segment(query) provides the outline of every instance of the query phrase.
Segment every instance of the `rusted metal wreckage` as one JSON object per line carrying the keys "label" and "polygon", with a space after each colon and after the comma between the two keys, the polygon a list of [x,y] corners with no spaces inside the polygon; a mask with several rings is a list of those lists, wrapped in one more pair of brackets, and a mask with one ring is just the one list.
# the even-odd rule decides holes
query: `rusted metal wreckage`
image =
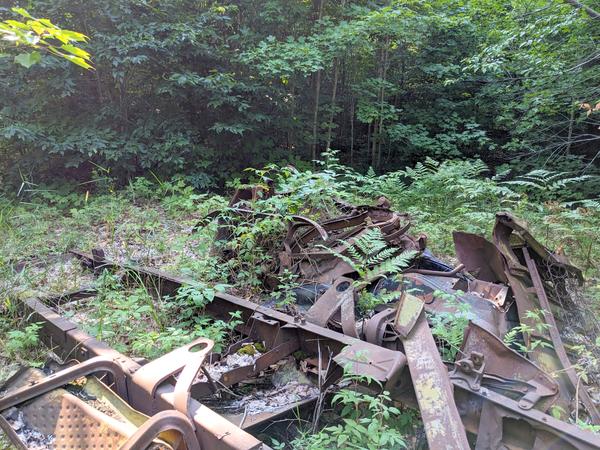
{"label": "rusted metal wreckage", "polygon": [[[452,268],[428,253],[425,236],[409,235],[409,217],[390,210],[384,199],[378,207],[339,205],[345,216],[320,223],[301,217],[292,218],[278,257],[280,269],[294,272],[303,283],[296,291],[296,306],[292,314],[219,292],[205,310],[214,317],[226,319],[231,312],[240,311],[243,323],[236,328],[241,338],[220,354],[212,352],[212,342],[202,338],[149,362],[130,358],[83,332],[76,324],[58,314],[57,307],[97,295],[92,287],[54,297],[25,299],[21,304],[30,322],[42,322],[41,337],[63,363],[50,376],[36,369],[24,369],[12,377],[0,391],[0,426],[17,447],[27,448],[14,426],[15,419],[44,434],[53,435],[55,448],[186,449],[249,449],[270,448],[255,436],[276,417],[292,414],[310,415],[321,407],[327,394],[346,372],[368,376],[389,391],[395,401],[419,408],[430,449],[600,449],[600,437],[570,422],[572,415],[600,425],[600,414],[574,366],[559,333],[564,308],[570,308],[569,286],[582,280],[580,271],[536,241],[519,220],[507,213],[498,214],[491,242],[474,234],[457,232],[453,235],[459,264]],[[382,278],[367,287],[374,294],[397,292],[396,301],[378,306],[369,314],[358,314],[355,269],[337,255],[346,253],[349,244],[373,228],[379,228],[388,246],[419,252],[399,280]],[[264,411],[252,412],[219,408],[232,386],[263,376],[266,370],[289,358],[300,358],[318,385],[298,399]],[[97,274],[106,269],[141,280],[161,295],[170,295],[191,280],[148,268],[110,262],[99,249],[90,254],[72,251],[82,264]],[[469,305],[470,319],[454,361],[442,361],[440,350],[427,322],[430,315],[459,312],[460,305]],[[248,342],[260,342],[266,350],[248,364],[215,373],[206,368],[237,352]],[[246,216],[261,215],[237,202],[254,198],[256,191],[238,192],[229,210]],[[528,331],[517,335],[525,354],[504,343],[503,337],[519,325]],[[222,225],[216,239],[228,240],[228,232]],[[88,399],[103,400],[102,406]]]}

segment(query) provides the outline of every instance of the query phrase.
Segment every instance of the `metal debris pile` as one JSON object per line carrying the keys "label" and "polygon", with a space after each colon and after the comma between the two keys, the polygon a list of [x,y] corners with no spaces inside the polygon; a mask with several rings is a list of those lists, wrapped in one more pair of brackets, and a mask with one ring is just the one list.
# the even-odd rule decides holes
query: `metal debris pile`
{"label": "metal debris pile", "polygon": [[[243,323],[236,328],[240,338],[221,354],[214,352],[210,341],[202,338],[149,362],[133,360],[83,332],[56,309],[95,296],[93,288],[66,293],[57,298],[30,298],[21,305],[32,321],[43,322],[42,338],[61,358],[80,361],[55,375],[0,396],[0,425],[15,442],[25,438],[10,432],[6,411],[61,388],[76,375],[92,378],[92,373],[107,373],[115,402],[121,402],[142,418],[120,433],[118,447],[146,431],[153,439],[164,436],[159,431],[176,430],[187,442],[184,448],[233,449],[269,448],[256,437],[277,418],[302,413],[310,420],[318,421],[322,397],[343,383],[345,374],[367,376],[389,392],[395,402],[419,408],[430,448],[487,449],[599,449],[600,437],[577,426],[583,423],[600,426],[600,414],[586,384],[591,378],[593,354],[579,355],[568,340],[590,347],[598,327],[577,296],[570,295],[583,281],[581,272],[562,256],[542,246],[519,219],[507,213],[498,213],[491,240],[461,231],[453,234],[458,264],[453,267],[428,252],[426,235],[411,236],[409,216],[392,210],[384,198],[375,206],[338,205],[342,216],[318,222],[306,217],[292,216],[284,240],[277,244],[277,272],[293,273],[300,284],[294,291],[296,304],[279,309],[272,303],[260,304],[219,292],[203,312],[223,321],[231,312],[239,312]],[[349,260],[354,244],[376,228],[390,255],[411,254],[400,273],[364,279]],[[143,267],[125,266],[108,260],[100,249],[91,254],[72,252],[94,275],[106,270],[134,272],[166,297],[191,280]],[[257,188],[237,191],[227,212],[250,218],[266,214],[252,211],[247,202],[260,194]],[[381,301],[365,312],[357,304],[364,293]],[[222,225],[215,240],[226,241],[232,236]],[[108,421],[104,414],[90,413],[97,421]],[[447,327],[447,334],[435,332],[438,326]],[[205,219],[219,219],[218,212]],[[270,189],[260,196],[274,195]]]}

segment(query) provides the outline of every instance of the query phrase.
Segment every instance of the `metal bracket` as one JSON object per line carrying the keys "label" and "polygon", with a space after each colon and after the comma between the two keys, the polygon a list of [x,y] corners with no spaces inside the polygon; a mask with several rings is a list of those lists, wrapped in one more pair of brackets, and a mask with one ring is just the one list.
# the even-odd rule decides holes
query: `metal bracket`
{"label": "metal bracket", "polygon": [[478,352],[471,352],[470,357],[462,359],[456,362],[453,370],[449,375],[451,379],[460,379],[466,382],[472,390],[477,391],[481,388],[485,365],[483,354]]}
{"label": "metal bracket", "polygon": [[156,400],[156,393],[159,386],[172,376],[180,373],[175,386],[173,407],[193,420],[188,410],[188,406],[190,398],[191,386],[199,373],[206,357],[211,351],[214,345],[214,341],[200,337],[187,345],[177,349],[141,367],[133,376],[133,382]]}

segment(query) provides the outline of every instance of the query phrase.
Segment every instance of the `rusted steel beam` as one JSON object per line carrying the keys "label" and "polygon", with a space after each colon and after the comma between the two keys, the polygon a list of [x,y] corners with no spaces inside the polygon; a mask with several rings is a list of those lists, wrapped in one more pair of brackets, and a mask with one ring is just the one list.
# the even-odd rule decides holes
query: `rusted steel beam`
{"label": "rusted steel beam", "polygon": [[[320,347],[324,352],[339,355],[345,347],[350,347],[352,351],[344,352],[348,357],[347,361],[342,358],[340,364],[344,367],[362,367],[361,362],[352,355],[368,353],[373,360],[373,365],[378,368],[372,374],[376,380],[386,384],[389,379],[397,377],[396,371],[400,370],[406,365],[406,359],[403,353],[386,349],[311,323],[300,317],[294,317],[238,297],[223,293],[216,293],[213,301],[206,306],[207,312],[216,317],[228,318],[231,312],[241,311],[244,323],[243,331],[261,338],[270,346],[281,341],[286,334],[293,333],[298,339],[301,350],[312,353],[317,353]],[[184,284],[195,284],[193,279],[175,276],[155,269],[130,265],[123,265],[101,258],[95,258],[91,255],[80,251],[72,251],[82,262],[90,267],[100,267],[133,271],[141,278],[159,290],[161,295],[172,294]]]}
{"label": "rusted steel beam", "polygon": [[466,450],[470,449],[463,424],[454,400],[452,385],[448,377],[447,369],[443,363],[426,319],[423,302],[409,294],[404,294],[398,305],[394,325],[401,337],[420,411],[430,449],[447,449]]}
{"label": "rusted steel beam", "polygon": [[238,367],[227,372],[222,375],[219,381],[222,385],[229,386],[238,383],[255,375],[267,369],[272,365],[295,352],[300,348],[299,342],[295,339],[291,339],[278,345],[264,354],[257,358],[253,365]]}
{"label": "rusted steel beam", "polygon": [[342,305],[346,300],[347,296],[351,296],[356,295],[352,286],[353,280],[349,278],[339,277],[327,291],[321,295],[306,313],[306,320],[312,323],[326,328],[328,323],[340,309]]}
{"label": "rusted steel beam", "polygon": [[593,419],[595,423],[600,423],[600,414],[586,389],[578,389],[581,382],[568,356],[561,338],[558,329],[554,316],[536,264],[531,257],[528,248],[523,246],[522,250],[535,290],[539,300],[546,323],[549,325],[548,329],[552,342],[553,347],[575,391],[579,396],[587,411]]}
{"label": "rusted steel beam", "polygon": [[423,275],[427,275],[445,277],[455,277],[459,273],[465,268],[464,264],[460,264],[451,271],[447,272],[434,270],[418,269],[408,269],[402,273],[414,273]]}

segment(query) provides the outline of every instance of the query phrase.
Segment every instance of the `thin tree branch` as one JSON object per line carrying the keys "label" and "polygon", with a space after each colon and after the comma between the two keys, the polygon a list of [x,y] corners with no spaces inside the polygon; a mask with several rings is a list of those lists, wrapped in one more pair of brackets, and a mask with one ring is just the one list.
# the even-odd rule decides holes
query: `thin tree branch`
{"label": "thin tree branch", "polygon": [[583,9],[588,15],[594,19],[600,19],[600,13],[576,0],[563,0],[567,3],[578,9]]}

